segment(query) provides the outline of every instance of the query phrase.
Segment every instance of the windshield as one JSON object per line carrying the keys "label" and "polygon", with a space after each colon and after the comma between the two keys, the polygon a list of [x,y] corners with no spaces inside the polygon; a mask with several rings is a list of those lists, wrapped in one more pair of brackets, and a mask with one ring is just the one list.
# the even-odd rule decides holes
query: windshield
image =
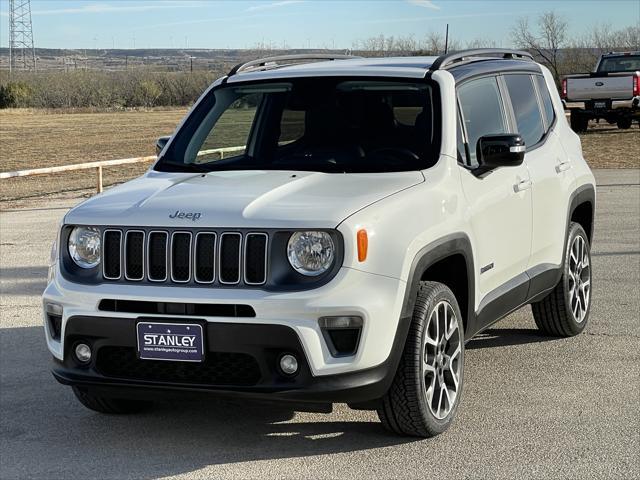
{"label": "windshield", "polygon": [[640,71],[640,55],[626,55],[624,56],[603,58],[598,68],[598,72],[629,72]]}
{"label": "windshield", "polygon": [[404,171],[424,169],[434,164],[438,154],[434,139],[439,138],[434,129],[433,93],[430,84],[394,81],[344,80],[323,78],[227,86],[216,89],[198,105],[156,166],[155,170],[168,171],[272,170],[296,170],[335,173]]}

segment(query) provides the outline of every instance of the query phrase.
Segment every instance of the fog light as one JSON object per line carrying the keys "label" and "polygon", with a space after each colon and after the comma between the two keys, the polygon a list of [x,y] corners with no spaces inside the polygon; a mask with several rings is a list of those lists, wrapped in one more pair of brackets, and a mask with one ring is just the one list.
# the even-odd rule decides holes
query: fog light
{"label": "fog light", "polygon": [[286,354],[281,357],[279,362],[281,371],[287,375],[291,375],[295,374],[298,370],[298,362],[295,356],[290,354]]}
{"label": "fog light", "polygon": [[88,363],[91,359],[92,354],[91,349],[88,344],[80,343],[75,346],[75,355],[78,361],[82,363]]}

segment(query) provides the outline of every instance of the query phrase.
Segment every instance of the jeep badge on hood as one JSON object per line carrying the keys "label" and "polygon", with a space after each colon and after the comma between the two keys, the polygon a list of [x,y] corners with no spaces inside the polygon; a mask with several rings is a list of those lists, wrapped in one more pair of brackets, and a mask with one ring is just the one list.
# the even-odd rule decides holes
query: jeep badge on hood
{"label": "jeep badge on hood", "polygon": [[169,217],[170,218],[186,219],[190,219],[195,222],[195,221],[199,220],[202,215],[200,212],[184,212],[177,210],[174,214],[170,214]]}

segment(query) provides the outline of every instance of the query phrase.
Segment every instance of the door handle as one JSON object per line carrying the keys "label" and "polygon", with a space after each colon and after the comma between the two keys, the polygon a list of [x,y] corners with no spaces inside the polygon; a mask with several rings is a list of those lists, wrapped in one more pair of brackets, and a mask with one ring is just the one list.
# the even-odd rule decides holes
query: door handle
{"label": "door handle", "polygon": [[566,171],[571,168],[571,164],[569,161],[565,161],[560,163],[555,167],[557,173],[560,173]]}
{"label": "door handle", "polygon": [[529,180],[524,180],[514,185],[514,190],[517,194],[517,192],[521,192],[530,189],[532,186],[532,182]]}

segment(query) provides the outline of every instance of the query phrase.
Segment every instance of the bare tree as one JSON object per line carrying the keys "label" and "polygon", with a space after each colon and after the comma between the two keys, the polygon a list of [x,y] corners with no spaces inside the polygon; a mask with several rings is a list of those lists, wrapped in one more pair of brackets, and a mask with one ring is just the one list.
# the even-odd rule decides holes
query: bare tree
{"label": "bare tree", "polygon": [[561,58],[560,50],[566,45],[567,37],[567,22],[554,12],[550,11],[542,14],[538,17],[535,30],[530,25],[528,17],[521,17],[517,22],[511,33],[512,39],[515,45],[523,49],[529,50],[547,66],[551,69],[557,82],[561,74],[560,68]]}
{"label": "bare tree", "polygon": [[493,40],[479,37],[468,41],[464,44],[466,49],[482,48],[495,48],[498,44]]}

